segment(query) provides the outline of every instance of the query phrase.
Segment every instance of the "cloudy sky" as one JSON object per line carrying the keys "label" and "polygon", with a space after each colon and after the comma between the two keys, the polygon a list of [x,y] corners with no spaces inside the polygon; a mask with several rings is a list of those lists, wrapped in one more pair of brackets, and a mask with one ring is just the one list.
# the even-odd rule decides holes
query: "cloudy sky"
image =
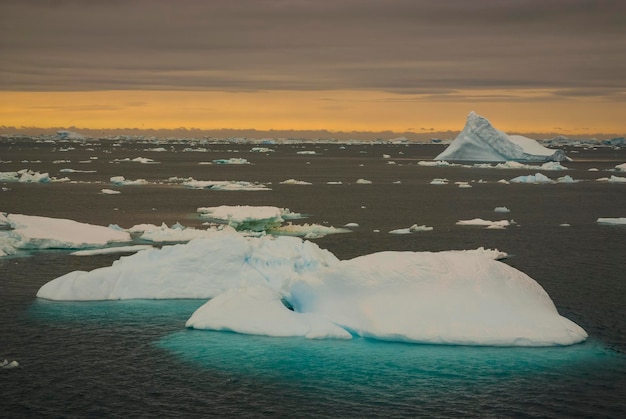
{"label": "cloudy sky", "polygon": [[155,128],[193,127],[202,128],[312,129],[414,132],[461,129],[468,112],[474,110],[489,118],[499,128],[525,132],[548,131],[565,133],[626,132],[626,0],[197,0],[175,1],[1,0],[0,5],[0,126],[72,126],[90,128],[136,127]]}

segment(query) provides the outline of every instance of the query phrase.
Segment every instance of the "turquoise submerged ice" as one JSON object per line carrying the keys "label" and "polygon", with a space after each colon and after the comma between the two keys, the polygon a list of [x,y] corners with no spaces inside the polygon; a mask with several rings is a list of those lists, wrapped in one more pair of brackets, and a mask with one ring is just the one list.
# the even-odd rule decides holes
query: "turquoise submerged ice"
{"label": "turquoise submerged ice", "polygon": [[349,338],[359,336],[392,341],[462,345],[527,346],[568,345],[584,341],[588,335],[581,327],[559,315],[551,299],[539,284],[523,273],[478,251],[412,252],[381,252],[343,261],[311,242],[292,237],[245,237],[230,228],[205,238],[197,239],[185,244],[147,250],[120,259],[111,266],[87,272],[71,272],[44,285],[36,295],[41,298],[56,300],[91,300],[203,298],[209,300],[187,320],[187,327],[269,336],[304,336],[310,338]]}

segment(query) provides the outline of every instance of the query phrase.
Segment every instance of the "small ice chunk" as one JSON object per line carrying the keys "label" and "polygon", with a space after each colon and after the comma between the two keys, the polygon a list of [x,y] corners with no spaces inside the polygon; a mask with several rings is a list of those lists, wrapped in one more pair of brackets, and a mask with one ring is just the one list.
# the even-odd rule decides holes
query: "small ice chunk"
{"label": "small ice chunk", "polygon": [[626,217],[617,217],[613,218],[609,217],[602,217],[597,219],[597,223],[599,224],[616,225],[626,225]]}

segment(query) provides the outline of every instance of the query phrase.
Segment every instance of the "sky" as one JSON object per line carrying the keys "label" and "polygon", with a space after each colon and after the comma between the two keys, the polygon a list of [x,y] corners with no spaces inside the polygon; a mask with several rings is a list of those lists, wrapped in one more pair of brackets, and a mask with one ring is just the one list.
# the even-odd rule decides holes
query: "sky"
{"label": "sky", "polygon": [[626,0],[126,0],[1,0],[0,5],[0,125],[13,126],[107,128],[168,128],[294,130],[429,132],[462,129],[468,112],[474,111],[488,118],[499,129],[517,132],[555,132],[563,134],[626,133]]}

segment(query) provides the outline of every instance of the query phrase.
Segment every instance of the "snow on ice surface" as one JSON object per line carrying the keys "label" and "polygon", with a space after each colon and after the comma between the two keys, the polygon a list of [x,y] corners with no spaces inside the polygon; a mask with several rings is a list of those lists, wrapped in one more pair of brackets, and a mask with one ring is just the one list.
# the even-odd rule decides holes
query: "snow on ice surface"
{"label": "snow on ice surface", "polygon": [[523,273],[507,265],[472,253],[454,252],[380,252],[340,262],[322,271],[303,275],[293,282],[290,289],[292,305],[296,311],[324,315],[353,334],[384,340],[441,344],[526,346],[563,345],[576,343],[585,339],[587,335],[578,325],[559,315],[551,300],[539,284]]}
{"label": "snow on ice surface", "polygon": [[293,237],[278,237],[266,236],[258,238],[245,237],[231,229],[224,229],[204,238],[193,240],[186,244],[166,246],[160,249],[146,250],[120,259],[111,266],[88,272],[71,272],[44,285],[38,292],[39,297],[55,300],[108,300],[142,298],[147,299],[195,298],[212,298],[229,289],[248,286],[269,286],[279,291],[294,277],[308,270],[316,270],[338,261],[334,255],[312,243]]}
{"label": "snow on ice surface", "polygon": [[[190,298],[213,298],[193,314],[187,323],[188,327],[276,336],[305,336],[311,338],[347,338],[354,335],[394,341],[473,345],[513,345],[528,346],[567,345],[586,340],[587,334],[579,326],[560,316],[548,295],[532,278],[507,265],[493,260],[500,252],[481,249],[475,251],[419,252],[381,252],[343,261],[311,242],[292,237],[245,237],[230,228],[203,239],[197,239],[186,244],[146,250],[121,258],[111,266],[87,272],[74,271],[55,279],[41,287],[36,296],[54,300],[78,300]],[[294,310],[283,307],[283,301]]]}
{"label": "snow on ice surface", "polygon": [[526,162],[544,162],[549,160],[560,161],[566,159],[565,154],[560,150],[552,150],[542,146],[534,140],[516,135],[508,135],[494,128],[487,119],[471,111],[468,116],[466,124],[463,130],[447,148],[433,160],[471,161],[492,162],[505,162],[509,161]]}
{"label": "snow on ice surface", "polygon": [[281,337],[303,336],[309,338],[341,338],[348,339],[352,337],[350,333],[322,316],[311,313],[298,313],[291,311],[282,303],[280,294],[268,287],[256,286],[230,289],[212,299],[196,310],[185,325],[192,328],[234,332],[248,334]]}
{"label": "snow on ice surface", "polygon": [[66,219],[57,219],[45,217],[16,214],[8,214],[6,217],[12,229],[8,231],[0,231],[0,248],[11,246],[15,249],[76,249],[96,247],[100,247],[119,242],[129,242],[131,238],[129,233],[105,227],[78,222]]}

